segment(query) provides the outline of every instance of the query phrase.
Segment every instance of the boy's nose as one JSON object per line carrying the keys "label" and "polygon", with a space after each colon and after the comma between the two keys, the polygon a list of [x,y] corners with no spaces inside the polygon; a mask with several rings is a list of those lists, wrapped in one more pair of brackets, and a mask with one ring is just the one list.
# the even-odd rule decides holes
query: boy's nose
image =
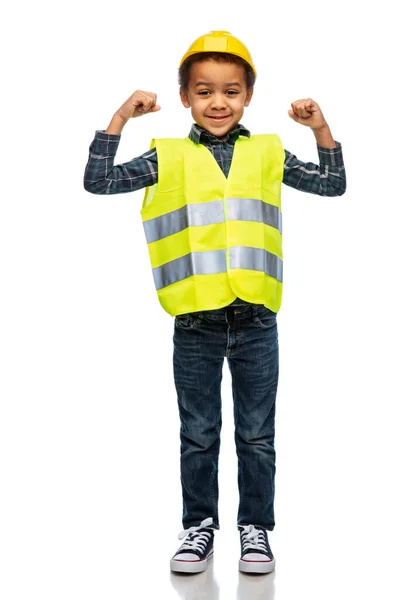
{"label": "boy's nose", "polygon": [[226,105],[225,100],[223,96],[219,94],[217,94],[212,96],[212,100],[211,103],[212,107],[217,109],[224,108]]}

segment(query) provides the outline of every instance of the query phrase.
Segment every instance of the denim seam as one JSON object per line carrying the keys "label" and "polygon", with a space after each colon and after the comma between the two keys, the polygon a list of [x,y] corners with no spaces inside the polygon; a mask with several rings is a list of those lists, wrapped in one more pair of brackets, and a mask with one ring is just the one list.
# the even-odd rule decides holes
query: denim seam
{"label": "denim seam", "polygon": [[[233,370],[232,363],[229,363],[229,366],[231,374],[233,392],[234,402],[234,424],[235,430],[238,430],[237,426],[238,424],[238,414],[236,393],[237,387],[234,382],[234,375]],[[240,476],[241,486],[239,492],[239,500],[238,513],[240,513],[242,506],[243,495],[244,487],[244,477]],[[243,464],[240,458],[238,456],[238,463],[244,468]],[[237,445],[236,439],[235,441],[236,447]]]}
{"label": "denim seam", "polygon": [[212,504],[214,512],[213,518],[214,522],[217,520],[218,510],[218,504],[216,500],[214,489],[214,485],[215,471],[216,471],[215,466],[215,464],[213,470],[211,473],[211,479],[210,483],[211,495]]}

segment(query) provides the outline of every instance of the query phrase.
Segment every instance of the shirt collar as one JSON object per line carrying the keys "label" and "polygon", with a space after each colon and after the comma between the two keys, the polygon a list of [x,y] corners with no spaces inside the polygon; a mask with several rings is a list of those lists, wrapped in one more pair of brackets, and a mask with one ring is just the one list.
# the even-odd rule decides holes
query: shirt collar
{"label": "shirt collar", "polygon": [[241,135],[243,135],[249,138],[250,136],[250,131],[241,124],[239,124],[231,131],[227,133],[226,139],[222,141],[218,139],[215,135],[202,128],[198,124],[194,123],[191,128],[189,135],[189,137],[194,143],[198,144],[203,142],[204,140],[214,144],[230,142],[234,144],[237,138]]}

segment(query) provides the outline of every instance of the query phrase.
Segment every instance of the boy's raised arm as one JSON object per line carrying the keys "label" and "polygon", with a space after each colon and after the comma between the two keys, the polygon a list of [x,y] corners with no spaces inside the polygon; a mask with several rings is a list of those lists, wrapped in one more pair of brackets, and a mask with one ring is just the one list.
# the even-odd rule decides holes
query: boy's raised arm
{"label": "boy's raised arm", "polygon": [[285,150],[286,154],[283,182],[289,186],[302,191],[323,196],[339,196],[344,194],[346,190],[346,178],[341,143],[334,140],[329,127],[318,104],[308,97],[291,103],[292,109],[288,111],[289,116],[296,122],[310,127],[315,137],[318,149],[319,165],[312,162],[303,162],[297,159],[295,155]]}
{"label": "boy's raised arm", "polygon": [[160,110],[155,93],[136,90],[116,112],[113,116],[109,125],[105,131],[97,130],[94,138],[89,148],[89,158],[84,173],[84,190],[94,194],[115,194],[135,191],[157,183],[158,168],[156,150],[151,150],[126,163],[114,166],[114,161],[120,140],[121,132],[129,119]]}
{"label": "boy's raised arm", "polygon": [[314,129],[312,130],[314,134],[316,141],[317,145],[324,148],[336,148],[336,143],[334,140],[328,125],[326,125],[319,129]]}
{"label": "boy's raised arm", "polygon": [[103,132],[106,134],[117,135],[121,135],[121,133],[127,121],[127,120],[123,119],[121,116],[116,113],[115,113],[111,120],[109,125],[105,131]]}

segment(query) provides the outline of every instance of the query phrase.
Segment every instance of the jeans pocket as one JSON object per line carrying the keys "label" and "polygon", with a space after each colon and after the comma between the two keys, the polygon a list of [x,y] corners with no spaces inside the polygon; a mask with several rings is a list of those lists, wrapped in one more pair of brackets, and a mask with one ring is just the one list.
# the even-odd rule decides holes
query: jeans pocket
{"label": "jeans pocket", "polygon": [[186,313],[179,315],[175,316],[175,326],[184,329],[192,329],[198,326],[202,321],[197,314],[193,313]]}
{"label": "jeans pocket", "polygon": [[276,325],[276,313],[265,307],[261,306],[258,310],[256,314],[253,319],[254,323],[263,329],[270,329]]}

